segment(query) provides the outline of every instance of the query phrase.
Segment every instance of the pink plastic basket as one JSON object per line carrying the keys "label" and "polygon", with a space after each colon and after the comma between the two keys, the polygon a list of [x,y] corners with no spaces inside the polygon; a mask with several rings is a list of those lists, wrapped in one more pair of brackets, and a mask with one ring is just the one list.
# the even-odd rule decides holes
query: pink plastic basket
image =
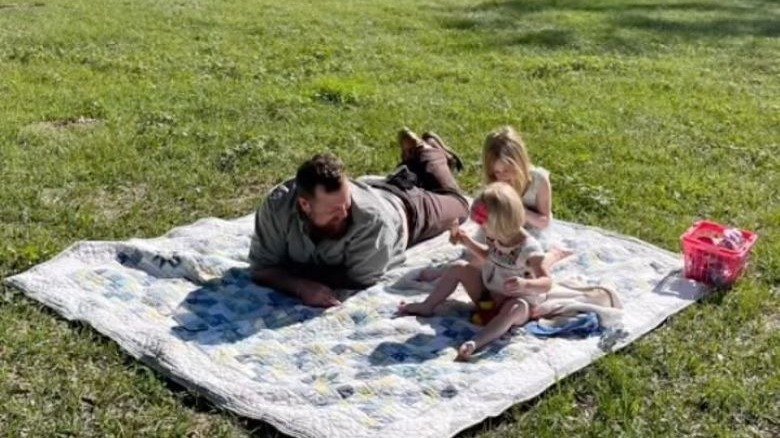
{"label": "pink plastic basket", "polygon": [[684,257],[684,268],[685,277],[718,287],[729,287],[739,278],[747,263],[751,250],[759,235],[747,230],[740,230],[743,240],[742,244],[739,248],[731,249],[715,244],[713,240],[721,238],[728,227],[714,222],[702,220],[694,223],[681,237],[681,241]]}

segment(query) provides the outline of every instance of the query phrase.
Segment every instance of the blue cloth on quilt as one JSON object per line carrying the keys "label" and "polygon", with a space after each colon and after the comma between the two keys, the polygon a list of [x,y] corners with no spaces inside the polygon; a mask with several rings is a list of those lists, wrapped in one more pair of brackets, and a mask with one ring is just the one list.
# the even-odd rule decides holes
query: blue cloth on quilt
{"label": "blue cloth on quilt", "polygon": [[540,337],[565,336],[585,337],[593,335],[599,334],[601,330],[597,314],[593,312],[588,312],[576,316],[572,318],[564,325],[558,326],[541,323],[538,321],[533,321],[525,325],[525,330],[530,333]]}

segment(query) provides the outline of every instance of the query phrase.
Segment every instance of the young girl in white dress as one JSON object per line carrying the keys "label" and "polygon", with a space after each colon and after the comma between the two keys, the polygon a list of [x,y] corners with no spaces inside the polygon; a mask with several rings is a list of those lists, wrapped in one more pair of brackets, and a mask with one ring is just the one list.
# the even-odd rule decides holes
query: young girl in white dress
{"label": "young girl in white dress", "polygon": [[438,305],[453,293],[458,285],[462,283],[473,302],[478,303],[488,297],[493,301],[499,311],[475,337],[461,345],[458,350],[458,358],[464,360],[469,358],[473,352],[505,334],[512,326],[525,324],[535,312],[536,307],[544,302],[552,284],[549,274],[543,266],[544,253],[538,242],[523,226],[525,222],[525,209],[518,193],[512,186],[501,182],[488,185],[475,202],[485,206],[487,218],[483,226],[486,239],[486,244],[477,241],[464,232],[455,223],[451,232],[452,242],[464,245],[480,263],[480,270],[469,264],[454,264],[445,269],[434,291],[424,301],[416,303],[401,303],[398,310],[400,314],[430,315]]}
{"label": "young girl in white dress", "polygon": [[[548,171],[542,167],[532,166],[525,144],[517,131],[509,125],[495,130],[486,137],[483,148],[482,161],[485,184],[503,182],[511,186],[521,198],[525,217],[524,227],[535,237],[541,240],[542,247],[546,251],[543,262],[546,269],[550,270],[555,263],[571,255],[571,251],[554,245],[548,249],[544,237],[544,231],[552,221],[552,190]],[[433,281],[443,274],[445,268],[429,268],[422,271],[419,276],[420,281]],[[480,231],[473,238],[478,242],[485,243],[485,237]],[[471,259],[472,264],[479,264],[479,259]]]}

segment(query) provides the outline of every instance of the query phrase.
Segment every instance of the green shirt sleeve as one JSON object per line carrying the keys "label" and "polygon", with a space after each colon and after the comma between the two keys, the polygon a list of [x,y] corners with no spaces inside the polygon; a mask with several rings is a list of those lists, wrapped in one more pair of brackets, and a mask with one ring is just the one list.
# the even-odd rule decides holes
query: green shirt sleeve
{"label": "green shirt sleeve", "polygon": [[286,234],[280,225],[278,215],[274,213],[274,209],[271,200],[266,199],[263,204],[258,210],[255,217],[255,231],[252,238],[249,256],[250,267],[254,270],[277,266],[281,265],[287,257],[287,251],[285,238]]}

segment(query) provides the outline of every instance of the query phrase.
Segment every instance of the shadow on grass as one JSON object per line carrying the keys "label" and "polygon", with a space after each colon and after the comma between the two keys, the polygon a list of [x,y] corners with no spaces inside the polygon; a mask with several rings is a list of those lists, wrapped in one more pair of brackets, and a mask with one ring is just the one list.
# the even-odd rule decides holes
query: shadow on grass
{"label": "shadow on grass", "polygon": [[524,13],[534,13],[548,10],[563,11],[602,12],[645,11],[684,11],[707,12],[734,12],[738,13],[749,11],[758,6],[766,6],[769,2],[758,0],[747,0],[741,5],[736,5],[731,2],[714,0],[710,1],[682,2],[674,3],[669,1],[635,2],[608,0],[594,0],[590,1],[572,0],[507,0],[503,1],[489,1],[469,9],[473,11],[490,10],[497,7],[507,10]]}
{"label": "shadow on grass", "polygon": [[439,11],[446,17],[442,22],[443,27],[477,34],[485,39],[478,44],[479,48],[520,46],[539,47],[553,50],[571,48],[582,50],[589,47],[596,52],[611,51],[635,53],[651,50],[654,42],[660,39],[679,42],[740,37],[761,37],[774,38],[780,36],[780,15],[770,1],[746,0],[738,3],[721,0],[676,3],[659,1],[649,2],[623,2],[611,0],[507,0],[503,1],[488,1],[453,13],[451,9]]}
{"label": "shadow on grass", "polygon": [[688,38],[705,37],[721,38],[722,37],[735,36],[780,37],[780,17],[775,19],[769,18],[741,18],[719,19],[696,21],[679,21],[631,14],[617,18],[615,22],[622,27],[629,27],[666,34],[672,34],[681,35]]}
{"label": "shadow on grass", "polygon": [[523,45],[532,45],[551,48],[564,47],[572,44],[575,39],[574,32],[569,30],[547,29],[538,31],[526,32],[519,35],[509,42],[514,45],[518,44]]}

